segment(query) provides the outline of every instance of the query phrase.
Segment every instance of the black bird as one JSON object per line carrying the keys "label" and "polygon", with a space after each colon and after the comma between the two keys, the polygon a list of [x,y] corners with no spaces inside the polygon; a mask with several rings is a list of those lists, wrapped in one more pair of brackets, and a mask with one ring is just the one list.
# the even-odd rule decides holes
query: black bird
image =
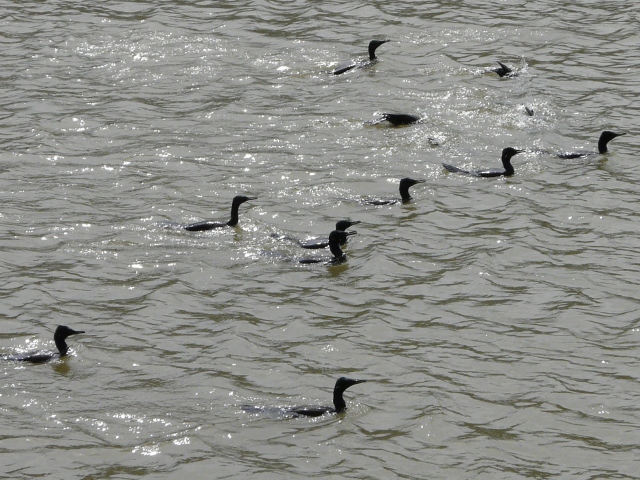
{"label": "black bird", "polygon": [[487,177],[510,176],[514,174],[514,169],[511,163],[511,158],[515,155],[523,152],[523,150],[519,150],[509,147],[502,150],[502,157],[503,169],[493,168],[474,171],[467,171],[454,166],[443,163],[444,168],[448,171],[454,173],[459,173],[483,177]]}
{"label": "black bird", "polygon": [[227,222],[220,222],[206,221],[189,224],[183,226],[184,229],[190,231],[204,231],[228,226],[233,227],[238,224],[238,209],[241,204],[247,201],[257,199],[257,197],[250,197],[239,195],[234,197],[231,209],[231,219]]}
{"label": "black bird", "polygon": [[[319,238],[311,238],[303,241],[296,237],[289,235],[282,235],[274,234],[271,236],[279,240],[286,240],[297,244],[301,247],[307,249],[321,249],[329,246],[329,237]],[[354,225],[361,223],[360,221],[340,220],[335,224],[335,230],[344,231]],[[341,245],[346,244],[346,237],[345,240]]]}
{"label": "black bird", "polygon": [[489,72],[493,72],[498,74],[501,78],[506,76],[508,78],[512,78],[518,75],[517,74],[516,72],[515,72],[510,68],[502,63],[498,61],[497,63],[501,66],[493,69],[490,69]]}
{"label": "black bird", "polygon": [[375,120],[370,124],[375,125],[387,121],[394,126],[408,125],[420,122],[420,118],[416,116],[408,114],[394,113],[382,113],[382,118]]}
{"label": "black bird", "polygon": [[365,199],[361,202],[368,205],[373,205],[377,206],[384,205],[391,205],[399,203],[406,203],[411,202],[412,198],[409,192],[409,188],[414,185],[421,183],[425,183],[425,180],[419,180],[408,178],[402,178],[399,185],[399,190],[401,197],[400,199],[396,198],[390,199]]}
{"label": "black bird", "polygon": [[361,68],[369,66],[373,64],[377,59],[375,52],[378,47],[383,44],[388,42],[390,40],[372,40],[369,44],[368,48],[369,56],[369,61],[356,60],[352,60],[339,64],[331,73],[334,75],[339,75],[347,72],[355,68]]}
{"label": "black bird", "polygon": [[54,339],[58,352],[44,351],[36,351],[13,355],[2,356],[3,360],[28,362],[36,364],[47,362],[55,358],[61,358],[66,356],[68,352],[68,347],[66,343],[66,338],[72,335],[86,333],[83,331],[76,331],[66,326],[60,325],[62,326],[58,326],[54,334]]}
{"label": "black bird", "polygon": [[329,248],[334,257],[335,258],[319,257],[310,257],[298,259],[296,261],[302,264],[315,264],[319,263],[338,264],[347,260],[346,254],[342,251],[341,246],[347,242],[347,237],[358,233],[355,231],[349,231],[333,230],[329,236]]}
{"label": "black bird", "polygon": [[611,131],[603,131],[599,137],[598,146],[598,152],[590,151],[562,152],[556,154],[557,157],[565,159],[571,159],[589,156],[590,155],[594,155],[598,153],[603,154],[608,152],[607,146],[609,141],[619,136],[625,135],[625,133],[615,133]]}
{"label": "black bird", "polygon": [[525,105],[524,107],[525,111],[526,112],[528,116],[534,116],[534,110],[530,107]]}
{"label": "black bird", "polygon": [[343,413],[346,409],[346,402],[344,401],[343,394],[346,389],[357,384],[367,382],[364,380],[357,380],[349,379],[345,377],[341,377],[337,381],[334,388],[333,397],[333,407],[327,406],[296,406],[287,410],[288,413],[292,413],[298,416],[316,417],[321,416],[327,413],[336,414]]}
{"label": "black bird", "polygon": [[242,405],[241,408],[244,412],[251,413],[267,413],[275,415],[282,415],[296,417],[304,416],[309,417],[318,417],[327,413],[334,414],[339,414],[346,411],[346,402],[344,401],[343,394],[346,389],[353,385],[366,382],[365,380],[355,380],[342,377],[336,381],[333,394],[334,407],[326,406],[304,406],[306,405],[291,407],[267,407],[247,405]]}

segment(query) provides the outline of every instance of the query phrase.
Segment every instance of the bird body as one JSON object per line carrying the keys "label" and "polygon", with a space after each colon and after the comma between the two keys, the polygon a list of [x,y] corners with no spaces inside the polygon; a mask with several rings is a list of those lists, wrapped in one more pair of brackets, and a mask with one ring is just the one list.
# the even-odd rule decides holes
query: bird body
{"label": "bird body", "polygon": [[54,334],[54,341],[59,352],[43,351],[33,351],[20,354],[3,356],[3,360],[26,362],[37,364],[40,363],[44,363],[56,358],[61,358],[66,356],[68,352],[68,347],[65,339],[72,335],[86,333],[83,331],[76,331],[66,326],[60,325],[62,326],[58,326]]}
{"label": "bird body", "polygon": [[231,217],[228,222],[218,222],[208,221],[198,222],[182,226],[186,231],[205,231],[229,226],[233,227],[237,225],[239,220],[238,211],[241,204],[247,201],[257,199],[257,197],[250,197],[239,195],[232,200]]}
{"label": "bird body", "polygon": [[598,142],[598,151],[586,150],[577,151],[569,152],[561,152],[556,154],[557,157],[565,159],[572,159],[585,157],[598,154],[603,154],[608,152],[608,143],[613,139],[619,136],[625,135],[625,133],[617,133],[610,131],[603,131],[600,136]]}
{"label": "bird body", "polygon": [[394,126],[399,126],[408,125],[420,122],[420,118],[416,116],[408,114],[396,113],[382,113],[382,118],[376,120],[371,123],[372,125],[376,125],[385,121],[387,121]]}
{"label": "bird body", "polygon": [[340,75],[354,69],[359,68],[363,68],[369,66],[374,63],[377,59],[375,52],[378,47],[383,44],[388,42],[390,40],[372,40],[369,44],[368,49],[369,57],[369,61],[356,60],[352,60],[339,64],[331,73],[334,75]]}
{"label": "bird body", "polygon": [[312,264],[323,263],[336,264],[344,262],[347,258],[345,253],[342,251],[341,246],[345,244],[349,235],[350,236],[358,233],[355,231],[351,231],[333,230],[329,236],[329,246],[330,250],[333,255],[333,258],[321,257],[309,257],[298,259],[297,262],[301,264]]}
{"label": "bird body", "polygon": [[509,67],[499,61],[497,63],[501,66],[489,70],[489,72],[497,73],[501,78],[503,77],[512,78],[517,76],[518,74]]}
{"label": "bird body", "polygon": [[280,407],[276,408],[264,407],[259,407],[248,405],[244,405],[240,408],[247,413],[269,413],[297,417],[318,417],[327,414],[340,414],[346,411],[347,408],[343,396],[344,391],[351,386],[361,383],[365,383],[367,380],[357,380],[341,377],[336,381],[333,392],[333,406],[313,405],[303,405],[291,407]]}
{"label": "bird body", "polygon": [[[328,236],[324,238],[313,238],[302,241],[298,240],[298,244],[305,249],[319,249],[326,248],[330,244]],[[335,230],[344,231],[354,225],[361,223],[360,221],[341,220],[336,223]],[[346,244],[348,236],[345,236],[342,245]]]}
{"label": "bird body", "polygon": [[482,177],[489,177],[510,176],[515,173],[514,169],[511,163],[511,158],[515,155],[524,151],[522,150],[518,150],[511,147],[508,147],[502,150],[502,158],[503,168],[491,168],[473,171],[469,171],[447,164],[443,163],[443,167],[448,171],[452,173],[458,173]]}
{"label": "bird body", "polygon": [[400,198],[383,199],[369,198],[365,199],[361,202],[367,205],[381,206],[384,205],[391,205],[399,203],[403,203],[404,204],[410,202],[412,198],[409,192],[409,188],[414,185],[421,183],[425,183],[425,180],[418,180],[406,177],[400,180],[399,188]]}
{"label": "bird body", "polygon": [[333,394],[333,407],[316,405],[312,406],[303,405],[290,408],[288,412],[296,414],[298,416],[317,417],[327,413],[336,414],[343,413],[346,409],[346,402],[344,401],[343,394],[346,389],[357,384],[366,382],[366,380],[357,380],[341,377],[336,382]]}
{"label": "bird body", "polygon": [[[286,235],[272,234],[271,236],[279,240],[286,240],[295,243],[305,249],[322,249],[329,246],[329,237],[316,237],[310,238],[304,241],[292,235]],[[354,225],[361,223],[360,221],[341,220],[337,222],[336,221],[335,230],[344,231]],[[340,244],[345,246],[347,239],[345,236],[344,242]]]}

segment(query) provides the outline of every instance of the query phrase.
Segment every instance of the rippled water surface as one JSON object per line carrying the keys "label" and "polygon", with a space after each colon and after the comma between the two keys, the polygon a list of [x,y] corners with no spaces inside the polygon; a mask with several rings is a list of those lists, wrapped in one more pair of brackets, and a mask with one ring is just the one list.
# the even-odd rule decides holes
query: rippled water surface
{"label": "rippled water surface", "polygon": [[[71,356],[45,365],[0,364],[0,478],[47,478],[358,478],[501,479],[524,478],[639,478],[640,447],[639,191],[638,132],[640,5],[636,2],[507,1],[361,2],[22,2],[0,1],[0,167],[1,355],[54,346],[51,332],[61,323],[87,332],[69,339]],[[277,235],[325,235],[344,218],[360,221],[342,266],[298,265],[286,259],[309,254]],[[346,391],[347,413],[309,420],[243,410],[241,406],[281,407],[330,402],[333,385],[340,375],[369,380]],[[228,218],[231,199],[239,193],[259,197],[241,206],[239,227],[199,233],[163,228],[163,223]],[[446,173],[441,162],[471,168],[500,166],[500,150],[508,146],[527,150],[512,159],[517,173],[508,179],[482,179]],[[375,65],[337,77],[326,73],[340,61],[364,55],[371,38],[388,38]],[[610,143],[609,154],[561,161],[548,152],[594,147],[604,129],[627,133]],[[395,196],[402,176],[427,180],[413,188],[413,203],[378,207],[361,204],[365,196]],[[402,128],[369,124],[384,111],[420,115],[422,123]],[[519,71],[514,79],[487,73],[499,60]]]}

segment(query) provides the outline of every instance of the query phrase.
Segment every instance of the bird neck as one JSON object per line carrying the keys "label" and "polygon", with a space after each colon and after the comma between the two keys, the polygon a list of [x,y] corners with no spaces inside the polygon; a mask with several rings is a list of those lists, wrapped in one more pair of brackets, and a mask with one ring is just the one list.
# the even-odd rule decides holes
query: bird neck
{"label": "bird neck", "polygon": [[375,51],[377,47],[378,46],[369,46],[369,60],[372,61],[376,59]]}
{"label": "bird neck", "polygon": [[61,357],[65,356],[66,355],[68,351],[68,347],[64,338],[54,336],[54,340]]}
{"label": "bird neck", "polygon": [[609,140],[609,139],[600,138],[598,144],[598,150],[600,154],[603,154],[608,152],[607,144]]}
{"label": "bird neck", "polygon": [[405,188],[401,188],[400,191],[401,198],[403,203],[405,203],[409,202],[412,198],[409,192],[409,187]]}
{"label": "bird neck", "polygon": [[344,400],[343,396],[343,392],[334,390],[333,399],[333,401],[336,413],[340,413],[346,410],[346,403]]}
{"label": "bird neck", "polygon": [[237,225],[239,220],[238,213],[240,204],[233,203],[232,205],[231,212],[231,217],[230,219],[227,223],[227,225],[232,227]]}
{"label": "bird neck", "polygon": [[503,161],[503,166],[505,170],[505,175],[513,175],[515,172],[514,168],[511,163],[510,158],[504,158]]}
{"label": "bird neck", "polygon": [[338,260],[342,259],[345,255],[343,251],[341,249],[339,242],[331,242],[330,245],[330,250],[334,257]]}

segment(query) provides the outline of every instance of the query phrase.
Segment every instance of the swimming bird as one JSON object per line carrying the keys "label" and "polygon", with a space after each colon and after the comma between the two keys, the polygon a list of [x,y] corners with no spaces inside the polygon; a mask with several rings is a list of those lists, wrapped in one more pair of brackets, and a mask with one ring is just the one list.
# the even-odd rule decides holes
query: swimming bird
{"label": "swimming bird", "polygon": [[66,326],[61,325],[56,328],[54,335],[54,339],[58,352],[44,351],[33,351],[20,354],[2,356],[3,360],[28,362],[36,364],[47,362],[55,358],[61,358],[66,356],[68,352],[68,347],[66,343],[66,338],[72,335],[86,333],[83,331],[76,331]]}
{"label": "swimming bird", "polygon": [[[327,237],[311,238],[303,241],[296,237],[289,235],[282,235],[274,234],[271,236],[279,240],[286,240],[297,244],[301,247],[307,249],[321,249],[329,246],[329,238]],[[340,220],[335,224],[335,230],[344,231],[354,225],[361,223],[360,221]],[[346,244],[346,237],[345,240],[341,245]]]}
{"label": "swimming bird", "polygon": [[331,414],[339,414],[345,412],[347,408],[343,396],[344,391],[353,385],[366,382],[366,380],[355,380],[344,377],[340,377],[336,382],[333,394],[333,407],[316,405],[308,406],[304,405],[292,407],[270,407],[247,405],[242,405],[241,408],[244,412],[255,414],[263,413],[280,416],[295,417],[305,416],[308,417],[318,417],[328,413]]}
{"label": "swimming bird", "polygon": [[383,44],[389,42],[389,40],[372,40],[369,44],[368,48],[369,56],[369,61],[357,60],[352,60],[339,64],[331,73],[334,75],[339,75],[347,72],[353,69],[366,67],[372,65],[377,59],[375,52],[378,47]]}
{"label": "swimming bird", "polygon": [[459,173],[483,177],[487,177],[510,176],[514,174],[514,169],[511,163],[511,158],[515,155],[523,152],[523,150],[519,150],[509,147],[502,150],[502,157],[503,169],[493,168],[474,171],[467,171],[454,166],[443,163],[444,168],[448,171],[454,173]]}
{"label": "swimming bird", "polygon": [[333,407],[327,406],[296,406],[287,410],[287,412],[292,413],[298,416],[316,417],[321,416],[327,413],[336,414],[343,413],[346,409],[346,403],[343,397],[343,394],[346,389],[357,384],[366,382],[366,380],[357,380],[341,377],[336,382],[333,394]]}
{"label": "swimming bird", "polygon": [[526,105],[524,106],[525,112],[526,112],[528,116],[534,116],[534,110],[530,107]]}
{"label": "swimming bird", "polygon": [[329,248],[334,257],[333,258],[321,257],[310,257],[297,259],[296,261],[301,264],[315,264],[319,263],[336,264],[342,263],[347,259],[346,254],[342,251],[341,246],[347,242],[347,237],[358,233],[355,231],[349,231],[333,230],[329,236]]}
{"label": "swimming bird", "polygon": [[412,124],[420,122],[420,118],[416,116],[408,114],[396,113],[382,113],[382,118],[375,120],[370,124],[375,125],[387,121],[394,126],[399,126]]}
{"label": "swimming bird", "polygon": [[599,138],[598,145],[598,152],[585,150],[572,152],[561,152],[556,154],[557,157],[565,159],[571,159],[589,156],[589,155],[602,154],[609,152],[607,146],[609,141],[619,136],[625,135],[627,133],[617,133],[610,131],[605,130],[601,134]]}
{"label": "swimming bird", "polygon": [[411,202],[412,198],[409,192],[409,188],[414,185],[421,183],[425,183],[425,180],[418,180],[410,178],[404,178],[400,180],[399,189],[400,194],[402,198],[382,199],[368,198],[363,200],[362,203],[369,205],[381,206],[382,205],[391,205],[399,203],[406,203]]}
{"label": "swimming bird", "polygon": [[488,70],[488,72],[490,72],[497,73],[501,78],[506,76],[508,78],[512,78],[517,76],[517,73],[510,68],[499,61],[497,62],[500,66],[493,69]]}
{"label": "swimming bird", "polygon": [[234,197],[231,209],[231,219],[227,222],[220,222],[206,221],[189,224],[183,226],[184,229],[190,231],[204,231],[228,226],[233,227],[238,224],[238,210],[241,204],[248,201],[257,199],[257,197],[251,197],[240,195]]}

